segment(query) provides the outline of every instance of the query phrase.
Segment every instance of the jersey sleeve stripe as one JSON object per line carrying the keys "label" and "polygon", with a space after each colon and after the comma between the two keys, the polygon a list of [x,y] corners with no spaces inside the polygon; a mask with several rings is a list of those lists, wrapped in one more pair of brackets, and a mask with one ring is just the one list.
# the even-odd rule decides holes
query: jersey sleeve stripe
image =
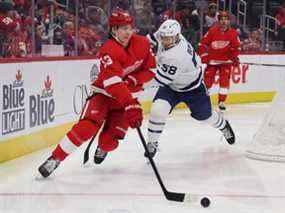
{"label": "jersey sleeve stripe", "polygon": [[173,81],[173,79],[169,78],[171,77],[166,76],[163,74],[158,70],[157,69],[157,74],[162,77],[170,81]]}
{"label": "jersey sleeve stripe", "polygon": [[59,145],[60,145],[61,149],[67,154],[70,154],[78,148],[79,147],[74,144],[75,143],[70,142],[70,138],[69,140],[67,136],[66,135],[62,141],[61,141]]}
{"label": "jersey sleeve stripe", "polygon": [[162,130],[153,130],[148,128],[148,131],[154,133],[162,133]]}
{"label": "jersey sleeve stripe", "polygon": [[165,125],[165,122],[155,122],[151,120],[149,120],[149,123],[156,125]]}
{"label": "jersey sleeve stripe", "polygon": [[123,81],[122,80],[121,78],[117,76],[114,76],[110,78],[103,81],[103,84],[105,88],[113,84],[115,84]]}
{"label": "jersey sleeve stripe", "polygon": [[164,86],[168,86],[168,84],[161,81],[160,82],[160,78],[159,80],[156,76],[154,79],[161,85]]}

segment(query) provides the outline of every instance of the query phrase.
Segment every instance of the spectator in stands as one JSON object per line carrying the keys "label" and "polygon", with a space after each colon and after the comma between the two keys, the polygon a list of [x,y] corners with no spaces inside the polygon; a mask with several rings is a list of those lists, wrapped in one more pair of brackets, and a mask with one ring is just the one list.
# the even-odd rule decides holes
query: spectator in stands
{"label": "spectator in stands", "polygon": [[253,30],[250,34],[249,38],[241,42],[241,47],[242,51],[247,52],[258,52],[262,50],[262,44],[260,32],[257,30]]}
{"label": "spectator in stands", "polygon": [[74,56],[75,54],[75,36],[74,23],[70,21],[69,21],[64,24],[65,39],[64,37],[64,46],[65,56]]}
{"label": "spectator in stands", "polygon": [[7,53],[8,53],[7,57],[13,58],[26,57],[30,55],[31,51],[31,40],[26,30],[22,30],[19,32],[15,32],[11,34],[11,38],[9,38],[9,44]]}
{"label": "spectator in stands", "polygon": [[154,26],[153,19],[154,21],[154,15],[152,11],[150,1],[148,0],[142,4],[142,8],[138,9],[136,12],[135,20],[136,24],[136,26],[138,29],[138,33],[142,35],[145,35],[153,31],[155,27]]}
{"label": "spectator in stands", "polygon": [[65,22],[68,21],[65,14],[65,11],[61,10],[63,9],[57,8],[55,12],[56,16],[55,14],[54,21],[54,23],[60,27],[63,28]]}
{"label": "spectator in stands", "polygon": [[11,58],[20,57],[24,57],[28,56],[31,52],[31,39],[30,35],[32,35],[29,33],[30,27],[26,25],[30,23],[28,19],[23,19],[20,15],[17,10],[12,10],[10,11],[9,12],[9,17],[11,18],[19,24],[19,29],[13,31],[8,33],[7,40],[8,45],[6,58],[7,57],[13,57]]}
{"label": "spectator in stands", "polygon": [[118,0],[116,7],[120,8],[124,10],[130,10],[131,3],[130,0]]}
{"label": "spectator in stands", "polygon": [[160,24],[161,20],[161,14],[167,10],[167,6],[168,6],[165,2],[164,0],[151,0],[151,4],[152,10],[154,14],[155,24],[155,25],[157,29]]}
{"label": "spectator in stands", "polygon": [[205,16],[204,27],[205,27],[204,31],[206,32],[211,27],[215,24],[217,23],[218,19],[218,13],[217,4],[215,3],[210,3],[208,6],[208,10]]}
{"label": "spectator in stands", "polygon": [[63,28],[59,25],[57,25],[54,30],[53,35],[54,33],[53,38],[53,44],[58,45],[63,45],[64,41],[64,32]]}
{"label": "spectator in stands", "polygon": [[6,57],[9,55],[8,50],[9,44],[9,40],[8,40],[11,33],[15,32],[20,30],[20,25],[19,20],[14,19],[12,16],[11,12],[14,8],[13,9],[13,4],[6,2],[0,2],[0,57]]}
{"label": "spectator in stands", "polygon": [[188,41],[191,41],[195,48],[198,43],[198,31],[200,28],[200,24],[199,13],[193,0],[179,0],[177,3],[177,8],[176,6],[177,11],[176,14],[177,12],[176,19],[178,16],[180,20],[176,20],[180,22],[182,29],[182,33]]}
{"label": "spectator in stands", "polygon": [[42,46],[42,44],[48,44],[49,42],[49,38],[45,32],[45,28],[43,24],[41,24],[36,27],[35,40],[35,50],[37,54],[41,54]]}
{"label": "spectator in stands", "polygon": [[174,2],[172,2],[171,4],[170,2],[169,8],[163,12],[160,16],[160,23],[163,23],[165,20],[170,19],[174,19],[178,21],[179,22],[181,22],[181,16],[180,18],[179,13],[176,12],[176,6]]}
{"label": "spectator in stands", "polygon": [[16,10],[17,10],[21,16],[28,16],[29,14],[29,10],[31,6],[31,1],[27,0],[13,0],[14,4],[15,11]]}
{"label": "spectator in stands", "polygon": [[90,23],[88,24],[99,25],[103,28],[107,28],[107,16],[103,10],[98,7],[93,6],[89,6],[87,9],[86,15],[87,21]]}
{"label": "spectator in stands", "polygon": [[100,47],[104,42],[107,37],[104,31],[103,31],[97,26],[93,25],[89,25],[88,28],[88,35],[86,39],[89,49],[89,55],[95,55],[97,54]]}
{"label": "spectator in stands", "polygon": [[79,55],[94,55],[96,54],[98,50],[96,44],[96,43],[100,38],[98,34],[97,36],[96,29],[94,26],[95,25],[87,25],[86,23],[80,25],[79,33],[78,46]]}
{"label": "spectator in stands", "polygon": [[279,25],[278,34],[278,39],[282,41],[283,41],[283,50],[285,50],[285,0],[279,9],[276,15],[276,19],[278,20],[278,27]]}

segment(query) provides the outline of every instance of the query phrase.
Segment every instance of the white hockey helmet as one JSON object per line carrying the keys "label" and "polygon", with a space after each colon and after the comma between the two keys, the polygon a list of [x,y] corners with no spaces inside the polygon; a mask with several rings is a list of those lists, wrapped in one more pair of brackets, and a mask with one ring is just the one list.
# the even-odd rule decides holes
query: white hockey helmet
{"label": "white hockey helmet", "polygon": [[158,32],[162,45],[165,49],[168,49],[176,45],[180,39],[179,38],[179,37],[181,33],[181,27],[178,21],[172,19],[168,19],[162,23],[158,30]]}
{"label": "white hockey helmet", "polygon": [[159,34],[161,37],[176,36],[179,34],[181,34],[181,27],[178,21],[172,19],[168,19],[162,23],[158,30]]}

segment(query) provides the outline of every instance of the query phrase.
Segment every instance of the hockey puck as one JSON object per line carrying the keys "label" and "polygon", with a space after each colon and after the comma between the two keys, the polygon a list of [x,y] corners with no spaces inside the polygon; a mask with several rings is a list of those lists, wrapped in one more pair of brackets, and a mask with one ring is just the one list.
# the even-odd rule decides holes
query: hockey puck
{"label": "hockey puck", "polygon": [[200,202],[201,206],[204,206],[202,207],[207,208],[210,204],[211,203],[209,198],[205,197],[203,197]]}

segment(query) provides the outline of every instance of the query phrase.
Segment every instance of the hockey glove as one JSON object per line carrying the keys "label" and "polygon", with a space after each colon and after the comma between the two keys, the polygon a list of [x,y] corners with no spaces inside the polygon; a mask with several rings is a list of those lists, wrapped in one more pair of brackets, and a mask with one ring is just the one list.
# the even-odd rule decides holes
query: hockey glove
{"label": "hockey glove", "polygon": [[128,121],[131,128],[137,128],[141,126],[142,124],[143,116],[142,112],[142,108],[141,108],[140,104],[136,98],[133,98],[125,107],[125,116]]}
{"label": "hockey glove", "polygon": [[131,92],[133,93],[138,92],[142,89],[142,84],[140,84],[138,83],[136,78],[132,76],[129,75],[124,81],[126,85],[130,91]]}

